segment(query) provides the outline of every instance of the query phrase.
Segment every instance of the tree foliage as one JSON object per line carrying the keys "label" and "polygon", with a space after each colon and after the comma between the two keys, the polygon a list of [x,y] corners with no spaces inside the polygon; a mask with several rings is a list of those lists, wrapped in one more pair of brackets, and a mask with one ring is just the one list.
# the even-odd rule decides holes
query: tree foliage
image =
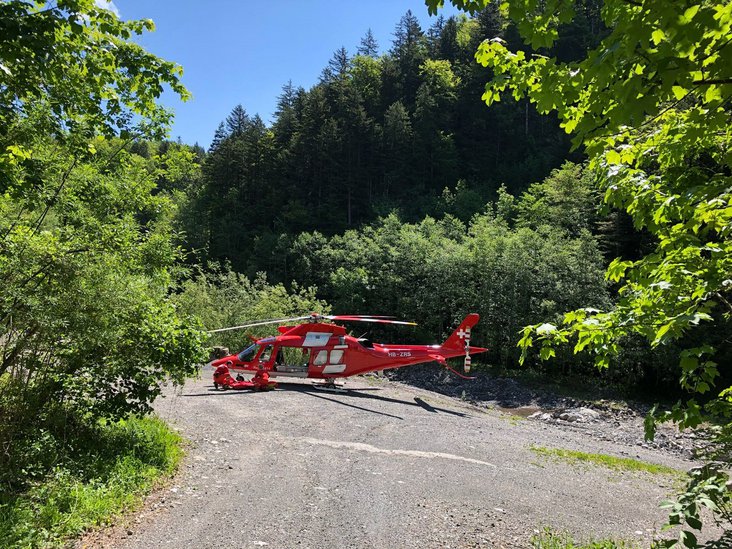
{"label": "tree foliage", "polygon": [[[94,0],[60,0],[55,2],[12,0],[0,3],[0,127],[6,130],[18,116],[26,115],[40,103],[49,108],[48,125],[57,138],[78,136],[84,139],[99,133],[107,135],[139,133],[160,135],[172,115],[156,102],[167,85],[185,99],[189,95],[179,80],[182,70],[179,66],[154,56],[132,41],[132,37],[154,29],[152,20],[122,21],[111,11],[100,8]],[[6,143],[0,154],[0,162],[10,162],[23,151],[16,149],[8,150],[6,146],[22,147],[22,143]]]}
{"label": "tree foliage", "polygon": [[51,447],[69,445],[78,424],[148,412],[165,378],[181,383],[202,357],[203,335],[194,319],[180,315],[168,298],[180,275],[181,250],[174,244],[174,204],[167,195],[199,178],[192,151],[167,144],[156,151],[145,141],[131,141],[163,135],[170,114],[155,103],[166,85],[185,97],[187,93],[179,82],[180,68],[146,52],[130,38],[153,26],[149,21],[122,21],[92,0],[37,2],[13,0],[0,3],[0,170],[0,471],[0,482],[11,492],[44,476],[54,464],[42,454]]}
{"label": "tree foliage", "polygon": [[[519,194],[532,182],[539,181],[568,157],[569,141],[555,119],[541,119],[527,102],[508,101],[487,110],[479,102],[487,72],[472,59],[481,35],[492,29],[512,41],[516,31],[495,9],[471,18],[464,16],[438,20],[428,29],[423,29],[412,12],[405,14],[396,24],[393,43],[381,54],[373,37],[367,33],[355,54],[340,47],[322,72],[319,82],[308,91],[288,83],[283,86],[271,128],[263,126],[238,105],[216,133],[203,166],[202,180],[180,218],[197,220],[200,230],[191,234],[191,247],[202,261],[230,261],[233,268],[252,277],[261,269],[277,280],[289,281],[293,274],[267,247],[278,242],[281,235],[316,230],[329,236],[369,223],[396,210],[404,221],[416,222],[426,215],[439,216],[445,211],[443,199],[446,193],[474,197],[473,206],[452,209],[465,222],[493,196],[503,183],[512,194]],[[591,43],[594,30],[585,27],[571,32]],[[582,52],[572,43],[563,50],[578,55]]]}
{"label": "tree foliage", "polygon": [[[386,310],[398,316],[419,321],[416,338],[432,343],[445,335],[468,312],[479,312],[482,319],[474,334],[477,344],[490,347],[487,363],[510,367],[518,360],[519,353],[516,347],[522,326],[548,317],[553,318],[569,307],[591,304],[597,308],[609,305],[609,296],[602,276],[603,260],[594,237],[587,231],[572,232],[544,221],[530,227],[527,219],[514,211],[530,210],[524,203],[530,197],[515,199],[504,191],[503,195],[484,212],[474,216],[468,226],[450,215],[438,221],[429,217],[416,224],[402,223],[393,213],[374,225],[328,238],[318,233],[304,233],[295,238],[288,254],[288,260],[301,283],[314,284],[338,312],[371,314]],[[586,358],[573,359],[568,355],[562,357],[567,368],[581,369]],[[567,165],[555,178],[576,173],[576,165]],[[404,337],[403,333],[383,332],[384,337]],[[542,184],[533,187],[537,193],[542,192]],[[575,188],[582,188],[579,179]],[[552,189],[553,181],[545,186]]]}
{"label": "tree foliage", "polygon": [[[312,287],[304,288],[295,287],[288,290],[282,284],[272,285],[266,281],[265,274],[261,273],[253,280],[232,271],[228,267],[210,265],[207,272],[201,272],[187,279],[181,286],[181,291],[174,298],[174,302],[180,312],[193,316],[201,320],[205,328],[210,330],[237,325],[252,319],[283,318],[306,315],[315,312],[327,315],[330,311],[330,307],[326,302],[316,297],[316,289]],[[243,332],[239,331],[225,332],[213,335],[211,342],[226,346],[233,352],[246,346],[249,336],[263,337],[272,333],[272,326],[263,326]]]}
{"label": "tree foliage", "polygon": [[[720,374],[719,364],[711,358],[719,346],[723,357],[731,342],[718,334],[729,333],[732,295],[732,192],[732,164],[729,103],[732,96],[732,46],[732,4],[715,0],[689,0],[669,3],[658,0],[603,0],[599,14],[607,31],[599,44],[575,61],[561,60],[545,53],[557,42],[562,26],[575,22],[586,3],[572,0],[541,2],[534,0],[511,0],[500,3],[501,12],[513,22],[529,49],[512,48],[500,37],[487,37],[476,52],[476,60],[494,72],[482,98],[490,105],[510,95],[515,101],[527,97],[541,113],[556,113],[565,132],[574,134],[574,146],[584,146],[610,206],[627,211],[637,228],[649,231],[656,239],[655,250],[636,261],[619,258],[609,265],[606,278],[620,284],[619,299],[611,311],[577,310],[567,313],[559,326],[534,325],[526,328],[522,344],[525,351],[535,340],[541,344],[543,357],[550,355],[554,345],[574,341],[574,351],[591,350],[599,367],[608,367],[621,350],[624,339],[636,333],[656,348],[680,340],[679,379],[682,387],[699,396],[711,392]],[[704,409],[693,398],[664,416],[684,426],[696,426],[709,415],[729,422],[732,417],[730,389],[718,393]],[[486,6],[490,1],[454,1],[455,6],[472,11]],[[683,532],[677,542],[694,546],[695,538]],[[427,0],[432,11],[442,4],[441,0]],[[718,325],[718,330],[702,329],[709,322]]]}

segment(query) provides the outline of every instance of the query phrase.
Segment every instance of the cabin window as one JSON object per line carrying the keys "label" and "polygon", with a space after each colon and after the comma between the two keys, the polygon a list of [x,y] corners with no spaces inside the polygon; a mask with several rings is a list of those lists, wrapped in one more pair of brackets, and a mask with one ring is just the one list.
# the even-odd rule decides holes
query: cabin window
{"label": "cabin window", "polygon": [[332,350],[330,353],[330,364],[340,364],[343,356],[344,351],[342,350]]}
{"label": "cabin window", "polygon": [[272,355],[273,347],[273,345],[268,345],[261,354],[259,360],[260,362],[265,363],[269,361]]}
{"label": "cabin window", "polygon": [[321,366],[325,364],[326,364],[328,357],[328,351],[326,350],[322,350],[317,353],[317,354],[314,360],[313,359],[313,364],[316,366]]}

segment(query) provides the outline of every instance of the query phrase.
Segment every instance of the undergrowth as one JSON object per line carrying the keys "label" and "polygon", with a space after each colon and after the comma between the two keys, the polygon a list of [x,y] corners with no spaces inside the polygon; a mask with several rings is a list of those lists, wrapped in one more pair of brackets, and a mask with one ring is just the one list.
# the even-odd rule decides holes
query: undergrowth
{"label": "undergrowth", "polygon": [[[48,431],[38,430],[33,440],[21,442],[14,452],[20,456],[30,456],[27,468],[14,468],[15,475],[26,475],[19,479],[10,479],[5,475],[0,496],[0,547],[58,547],[92,527],[109,523],[114,516],[135,506],[161,477],[173,473],[182,456],[181,437],[159,419],[153,417],[131,418],[112,423],[100,422],[75,428],[74,447],[57,440]],[[52,456],[52,467],[39,456],[33,460],[33,453],[43,452],[45,447],[45,455]]]}
{"label": "undergrowth", "polygon": [[683,474],[681,471],[670,467],[646,462],[629,458],[624,458],[603,454],[588,453],[579,451],[557,448],[550,448],[532,445],[531,450],[538,455],[546,457],[555,458],[570,462],[581,463],[589,463],[606,467],[610,469],[621,471],[640,471],[652,474],[662,474],[666,475],[679,476]]}
{"label": "undergrowth", "polygon": [[602,539],[604,540],[591,540],[587,542],[577,542],[568,533],[560,533],[555,531],[550,528],[545,528],[541,533],[536,535],[531,538],[531,547],[534,549],[633,549],[638,546],[622,540]]}

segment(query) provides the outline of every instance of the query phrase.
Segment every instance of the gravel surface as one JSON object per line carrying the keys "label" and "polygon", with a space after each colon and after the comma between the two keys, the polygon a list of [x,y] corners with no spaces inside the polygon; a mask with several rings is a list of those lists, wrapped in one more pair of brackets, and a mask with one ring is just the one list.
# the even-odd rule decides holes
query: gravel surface
{"label": "gravel surface", "polygon": [[[579,538],[611,536],[632,540],[646,546],[666,517],[656,504],[673,492],[677,479],[577,465],[540,457],[530,449],[532,445],[630,457],[685,470],[694,464],[680,452],[640,446],[622,436],[613,439],[609,421],[592,419],[586,424],[554,418],[542,419],[537,404],[508,411],[481,405],[381,378],[354,378],[347,382],[348,392],[334,393],[315,388],[306,380],[283,384],[276,392],[213,391],[210,368],[205,367],[201,379],[188,382],[182,390],[169,389],[156,404],[156,411],[191,441],[182,470],[171,485],[151,496],[143,509],[118,526],[86,537],[77,546],[151,549],[158,547],[192,548],[257,547],[349,548],[384,547],[415,548],[526,547],[534,533],[545,526],[568,531]],[[531,419],[522,418],[530,412],[540,414]]]}
{"label": "gravel surface", "polygon": [[660,424],[653,442],[645,441],[643,421],[652,406],[639,402],[595,399],[589,401],[555,394],[550,390],[542,388],[531,388],[513,379],[479,374],[475,380],[463,380],[433,365],[420,365],[415,367],[389,371],[389,378],[467,401],[479,407],[497,410],[553,424],[560,428],[579,430],[586,436],[619,444],[654,449],[691,460],[706,446],[704,431],[688,430],[681,432],[672,424]]}

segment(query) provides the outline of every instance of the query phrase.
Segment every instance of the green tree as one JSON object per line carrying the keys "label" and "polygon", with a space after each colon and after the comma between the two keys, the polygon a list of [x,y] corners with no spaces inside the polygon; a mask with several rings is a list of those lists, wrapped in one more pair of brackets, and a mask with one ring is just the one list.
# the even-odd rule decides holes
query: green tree
{"label": "green tree", "polygon": [[[527,98],[543,113],[555,112],[566,132],[574,134],[574,145],[585,147],[609,205],[629,212],[637,228],[648,230],[657,240],[657,248],[637,261],[615,260],[608,269],[607,278],[621,284],[620,297],[614,309],[604,312],[581,310],[567,313],[560,327],[527,327],[521,344],[526,350],[536,339],[545,357],[553,354],[553,345],[575,341],[575,350],[592,349],[598,367],[608,367],[621,349],[623,339],[636,333],[656,348],[676,341],[687,342],[680,354],[679,375],[681,386],[698,396],[710,394],[720,375],[729,377],[712,358],[718,345],[729,346],[729,341],[702,327],[710,322],[717,326],[717,333],[729,333],[732,295],[732,158],[731,151],[732,46],[732,3],[714,0],[667,2],[656,0],[605,0],[600,11],[605,37],[576,62],[511,50],[502,39],[489,37],[481,45],[475,58],[495,73],[483,96],[489,106],[509,93],[516,99]],[[584,4],[569,0],[545,3],[534,0],[514,0],[501,3],[501,12],[515,23],[520,35],[534,49],[554,46],[561,26],[575,21]],[[720,455],[728,455],[732,444],[732,387],[724,388],[704,406],[699,405],[695,396],[661,418],[677,421],[682,427],[695,426],[708,417],[722,419]],[[489,0],[454,0],[454,5],[471,11],[485,7]],[[677,542],[694,546],[697,540],[689,530],[682,530]],[[720,503],[700,496],[694,503],[715,509]],[[696,514],[685,524],[695,530],[702,526]],[[426,0],[433,13],[442,0]]]}
{"label": "green tree", "polygon": [[[182,96],[188,96],[179,79],[181,68],[150,54],[130,39],[153,26],[150,21],[120,21],[112,12],[98,8],[93,0],[36,2],[8,1],[0,3],[0,186],[0,433],[2,482],[33,481],[21,467],[41,475],[47,472],[21,451],[43,431],[64,441],[76,422],[147,412],[166,377],[181,383],[201,357],[202,335],[194,321],[178,315],[168,298],[179,273],[180,252],[173,243],[172,218],[174,204],[157,189],[159,175],[177,181],[190,175],[173,169],[190,163],[191,157],[154,159],[125,151],[132,139],[162,138],[170,113],[155,103],[166,83]],[[40,456],[46,466],[54,466],[53,460]]]}
{"label": "green tree", "polygon": [[532,184],[521,196],[517,206],[519,220],[517,224],[535,227],[545,224],[565,229],[572,236],[578,236],[582,231],[594,232],[600,199],[595,189],[592,173],[584,169],[583,166],[567,162],[559,169],[553,170],[547,178],[540,183]]}
{"label": "green tree", "polygon": [[399,78],[398,82],[400,93],[403,97],[406,104],[411,105],[414,101],[419,84],[419,68],[426,58],[427,54],[427,42],[418,20],[409,9],[406,14],[401,18],[395,29],[393,46],[391,51],[399,69]]}
{"label": "green tree", "polygon": [[372,33],[371,29],[369,28],[364,36],[361,40],[358,48],[357,49],[357,54],[360,55],[374,58],[378,56],[378,43]]}
{"label": "green tree", "polygon": [[[211,330],[240,324],[247,321],[269,318],[284,318],[308,314],[314,311],[324,314],[330,313],[330,308],[324,301],[317,299],[315,288],[299,288],[296,284],[289,292],[281,285],[272,285],[267,283],[264,273],[261,273],[251,280],[225,266],[211,264],[207,272],[199,272],[185,281],[181,286],[181,290],[173,299],[178,309],[186,314],[199,319],[205,328]],[[244,333],[235,331],[219,333],[212,338],[212,343],[228,346],[233,352],[247,346],[248,336],[263,337],[272,333],[271,326],[263,326]]]}
{"label": "green tree", "polygon": [[[13,138],[6,133],[18,117],[27,115],[39,104],[46,104],[50,112],[46,122],[58,137],[79,137],[82,141],[98,133],[163,137],[162,132],[172,114],[157,103],[165,83],[184,99],[190,96],[178,79],[183,70],[177,65],[150,54],[129,38],[155,28],[151,20],[122,21],[112,12],[98,7],[93,0],[60,0],[56,2],[11,0],[0,3],[0,25],[3,29],[0,39],[0,124],[5,138]],[[23,144],[10,141],[0,152],[0,169],[22,154]]]}

